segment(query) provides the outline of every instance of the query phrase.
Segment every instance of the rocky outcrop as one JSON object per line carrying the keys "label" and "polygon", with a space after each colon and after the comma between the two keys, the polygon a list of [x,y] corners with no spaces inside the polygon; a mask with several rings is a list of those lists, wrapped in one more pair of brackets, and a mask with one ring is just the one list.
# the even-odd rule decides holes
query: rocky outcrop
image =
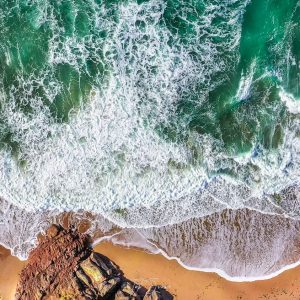
{"label": "rocky outcrop", "polygon": [[41,237],[38,246],[30,254],[26,267],[22,270],[15,298],[16,300],[24,300],[57,299],[63,300],[80,299],[94,300],[93,299],[106,300],[137,300],[148,299],[146,300],[172,299],[172,296],[159,286],[151,287],[146,293],[146,289],[126,279],[119,267],[106,257],[93,251],[91,247],[91,240],[88,235],[79,233],[75,228],[65,229],[60,226],[53,225],[47,232],[46,235]]}
{"label": "rocky outcrop", "polygon": [[142,287],[133,283],[129,281],[124,281],[115,295],[115,299],[122,300],[141,300],[144,299],[140,296],[144,294],[144,291]]}
{"label": "rocky outcrop", "polygon": [[143,299],[146,300],[159,300],[170,299],[169,297],[170,295],[163,287],[159,286],[152,286],[147,292]]}

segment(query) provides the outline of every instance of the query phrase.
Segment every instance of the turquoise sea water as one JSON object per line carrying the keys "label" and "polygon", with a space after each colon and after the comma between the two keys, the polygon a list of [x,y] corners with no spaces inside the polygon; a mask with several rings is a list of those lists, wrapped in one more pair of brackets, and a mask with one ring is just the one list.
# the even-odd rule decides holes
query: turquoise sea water
{"label": "turquoise sea water", "polygon": [[[300,0],[277,1],[273,0],[176,0],[120,1],[74,0],[70,1],[12,0],[0,2],[0,175],[1,179],[0,196],[17,208],[31,212],[42,212],[70,210],[85,210],[101,215],[121,227],[143,228],[167,226],[221,212],[225,209],[251,209],[266,214],[279,214],[291,219],[299,219],[300,199],[298,200],[300,137],[299,115],[300,111]],[[267,267],[252,272],[251,276],[265,275],[269,272]],[[0,242],[6,243],[7,235],[0,235]],[[231,276],[240,276],[237,267]],[[286,226],[294,233],[297,226]],[[7,212],[2,209],[3,221]],[[36,223],[32,232],[40,227]],[[21,215],[16,220],[24,222]]]}
{"label": "turquoise sea water", "polygon": [[[119,36],[117,41],[124,51],[124,68],[128,68],[128,80],[134,70],[129,69],[139,51],[138,47],[152,46],[154,51],[160,51],[159,46],[151,42],[151,37],[147,29],[151,27],[158,31],[160,46],[181,51],[171,61],[171,72],[181,68],[180,54],[186,54],[195,70],[204,74],[187,74],[179,78],[173,107],[164,108],[172,110],[169,119],[153,124],[158,133],[174,142],[185,143],[190,133],[207,134],[222,142],[227,150],[237,154],[249,151],[257,144],[267,149],[276,149],[282,141],[288,116],[278,94],[280,87],[299,99],[299,5],[298,1],[233,1],[168,1],[151,3],[142,1],[136,3],[140,8],[134,17],[134,24],[127,24],[136,36]],[[13,105],[30,118],[36,108],[34,99],[47,110],[55,122],[68,122],[70,111],[85,106],[92,88],[105,88],[105,83],[113,69],[113,64],[118,58],[117,49],[108,49],[107,44],[113,39],[116,28],[121,25],[122,11],[131,2],[99,1],[3,1],[1,5],[1,74],[2,106]],[[154,79],[159,76],[159,69],[153,52],[153,62],[145,60],[143,65],[137,65],[134,87],[144,88],[147,77],[138,74],[138,68],[144,66],[144,74]],[[5,109],[2,113],[1,140],[14,149],[23,149],[15,136],[14,129],[5,122]],[[143,90],[138,108],[143,109],[143,104],[157,106],[152,97]],[[149,110],[145,123],[153,121]],[[152,90],[160,96],[161,90]]]}

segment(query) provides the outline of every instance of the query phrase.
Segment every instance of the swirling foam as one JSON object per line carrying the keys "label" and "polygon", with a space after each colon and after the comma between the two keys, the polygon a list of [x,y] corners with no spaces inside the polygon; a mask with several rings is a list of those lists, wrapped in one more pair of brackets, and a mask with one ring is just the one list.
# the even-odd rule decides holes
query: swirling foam
{"label": "swirling foam", "polygon": [[[239,58],[238,49],[241,32],[241,18],[247,3],[243,1],[228,1],[222,5],[222,26],[214,25],[213,19],[220,15],[220,3],[206,5],[206,10],[194,25],[196,34],[189,44],[180,43],[178,35],[171,32],[161,20],[166,6],[164,1],[152,0],[139,4],[132,2],[118,4],[118,20],[108,18],[111,9],[94,5],[94,24],[107,32],[107,39],[96,42],[92,39],[71,37],[62,40],[60,29],[51,10],[43,10],[38,24],[51,20],[54,36],[49,42],[48,66],[28,78],[20,76],[10,92],[8,102],[5,94],[1,94],[3,105],[1,115],[10,129],[21,150],[17,162],[5,146],[0,153],[0,195],[14,205],[29,214],[39,211],[90,211],[103,216],[121,227],[132,227],[149,228],[170,225],[219,212],[227,208],[238,209],[246,207],[272,214],[284,214],[294,218],[299,218],[298,203],[280,202],[274,194],[278,194],[282,199],[285,190],[299,184],[300,143],[298,135],[299,121],[297,115],[290,118],[286,128],[282,144],[274,151],[254,148],[248,153],[241,156],[230,155],[223,148],[222,142],[204,134],[189,132],[189,143],[196,147],[201,155],[200,163],[194,163],[193,152],[188,143],[170,142],[160,136],[156,129],[158,124],[168,124],[175,114],[176,106],[181,96],[200,86],[201,90],[198,101],[204,103],[210,90],[223,81],[222,75],[216,83],[210,79],[217,73],[225,74]],[[79,69],[84,68],[87,56],[90,52],[109,69],[104,79],[99,77],[91,90],[88,103],[80,103],[79,110],[70,111],[70,122],[61,124],[56,123],[49,109],[29,87],[37,85],[43,87],[50,103],[61,90],[61,83],[53,77],[52,69],[63,62]],[[21,89],[24,101],[33,109],[30,115],[24,113],[16,103]],[[243,99],[249,94],[252,80],[241,82],[241,91],[236,93]],[[231,169],[236,176],[216,175],[219,169]],[[229,56],[225,58],[220,55],[219,46],[228,49]],[[217,45],[212,40],[217,36],[227,41]],[[28,249],[14,252],[25,257]],[[20,214],[17,221],[21,223],[27,215]],[[103,52],[103,58],[96,57],[100,48]],[[30,225],[40,226],[42,219]],[[192,52],[197,52],[198,60],[194,59]],[[26,163],[21,169],[19,161]],[[181,124],[180,129],[189,131]]]}

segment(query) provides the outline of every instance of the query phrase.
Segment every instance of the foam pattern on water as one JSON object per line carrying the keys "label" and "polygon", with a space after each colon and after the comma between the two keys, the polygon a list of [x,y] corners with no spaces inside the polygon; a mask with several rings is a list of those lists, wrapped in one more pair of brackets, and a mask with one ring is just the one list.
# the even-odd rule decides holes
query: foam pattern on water
{"label": "foam pattern on water", "polygon": [[[166,1],[151,0],[140,4],[132,1],[110,4],[87,1],[89,23],[87,27],[75,27],[79,18],[81,1],[70,1],[70,27],[62,26],[52,2],[31,1],[35,6],[31,25],[36,29],[45,26],[50,33],[45,52],[45,63],[38,66],[33,63],[26,65],[20,50],[15,80],[6,85],[6,76],[1,85],[1,136],[10,136],[10,143],[4,142],[0,152],[0,194],[11,206],[1,205],[2,224],[14,218],[17,225],[9,225],[0,237],[1,242],[12,248],[21,247],[14,252],[24,258],[34,242],[25,242],[35,237],[40,228],[45,228],[51,218],[43,216],[44,212],[56,214],[62,211],[89,211],[102,216],[121,227],[139,227],[162,247],[178,234],[175,224],[210,215],[228,208],[235,209],[248,208],[271,214],[281,214],[299,219],[299,202],[295,193],[284,193],[299,186],[300,152],[298,102],[295,91],[283,83],[284,68],[280,61],[276,70],[257,70],[259,62],[252,59],[248,69],[237,71],[241,57],[240,46],[244,13],[247,7],[248,1],[207,1],[179,3],[179,8],[170,12]],[[243,120],[253,122],[255,128],[260,128],[260,119],[256,119],[256,108],[251,108],[250,98],[261,99],[262,103],[271,96],[275,98],[265,115],[275,123],[266,139],[277,146],[267,148],[261,140],[260,132],[250,138],[251,150],[237,152],[226,146],[222,124],[215,127],[216,135],[190,127],[192,116],[178,113],[179,104],[186,101],[199,108],[210,108],[208,115],[211,120],[218,120],[218,115],[209,99],[212,92],[227,82],[228,76],[235,71],[241,75],[233,87],[232,99],[224,99],[224,107],[242,105],[249,100],[250,111],[237,111],[235,118],[242,128]],[[227,258],[216,262],[197,260],[197,253],[186,252],[179,247],[181,253],[170,253],[192,265],[223,268],[230,274],[238,276],[238,264],[230,268],[223,264],[231,259]],[[9,242],[9,237],[23,221],[36,215],[22,239]],[[262,257],[258,256],[250,260],[256,264],[240,272],[245,276],[255,276],[265,272],[266,264],[259,268]],[[8,69],[13,73],[13,52],[5,41],[1,49]],[[56,114],[61,104],[67,113],[67,122],[59,122]],[[204,228],[184,226],[185,235],[194,234]],[[174,24],[182,21],[186,29],[183,33]],[[260,243],[252,228],[249,232],[249,237]],[[161,228],[157,230],[159,238],[147,228]],[[176,17],[177,22],[168,20],[168,14]],[[275,122],[281,115],[283,120],[280,126]],[[271,79],[277,71],[276,84]],[[17,151],[11,151],[12,145],[17,145]],[[175,232],[166,230],[172,224]],[[264,116],[263,107],[259,106],[260,114]],[[66,74],[70,74],[69,81],[65,83]],[[162,128],[167,128],[168,138]],[[244,241],[243,248],[250,244]],[[1,21],[7,17],[1,14]],[[266,249],[272,245],[265,243]]]}
{"label": "foam pattern on water", "polygon": [[158,229],[147,230],[143,230],[143,235],[153,242],[157,244],[171,257],[179,257],[182,262],[187,266],[194,268],[211,269],[218,269],[221,265],[223,270],[231,279],[238,280],[257,278],[267,276],[281,269],[287,265],[298,262],[299,258],[299,222],[279,217],[274,217],[244,210],[226,211],[220,214],[215,214],[203,219],[192,219],[184,223],[179,224]]}
{"label": "foam pattern on water", "polygon": [[184,222],[159,228],[137,229],[124,229],[110,238],[113,243],[126,246],[141,247],[153,253],[161,253],[169,259],[177,259],[179,263],[188,268],[193,270],[212,271],[216,272],[230,280],[237,281],[249,281],[271,277],[291,265],[299,264],[300,253],[299,248],[299,221],[292,220],[281,216],[272,216],[249,210],[244,209],[240,210],[228,210],[202,218],[193,218]]}

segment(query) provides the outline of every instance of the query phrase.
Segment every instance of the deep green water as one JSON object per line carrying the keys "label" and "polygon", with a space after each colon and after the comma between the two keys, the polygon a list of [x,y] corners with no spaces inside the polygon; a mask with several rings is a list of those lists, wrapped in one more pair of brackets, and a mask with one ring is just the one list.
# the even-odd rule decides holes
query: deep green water
{"label": "deep green water", "polygon": [[[194,63],[203,65],[203,79],[192,79],[182,88],[179,83],[174,111],[167,120],[155,124],[156,129],[164,138],[179,142],[186,142],[191,132],[209,135],[221,141],[228,150],[237,153],[247,152],[257,144],[268,149],[278,147],[284,137],[284,130],[287,119],[286,110],[278,95],[280,86],[299,99],[300,17],[299,1],[252,0],[247,6],[240,1],[179,1],[169,0],[159,2],[157,9],[160,15],[155,26],[159,26],[168,34],[167,43],[170,47],[183,47]],[[21,1],[3,1],[0,5],[0,56],[1,100],[2,106],[12,106],[31,118],[36,110],[37,103],[58,122],[68,122],[70,111],[84,106],[93,87],[104,87],[104,83],[112,68],[113,54],[104,51],[107,40],[111,39],[120,17],[120,7],[129,3],[124,1]],[[2,109],[0,133],[1,140],[14,148],[19,148],[18,139],[12,127],[7,124],[6,116]],[[138,32],[146,31],[149,26],[146,19],[136,20],[135,25]],[[251,81],[243,94],[238,94],[239,85],[244,77]],[[219,8],[206,24],[205,19],[214,6]],[[152,64],[152,70],[148,70],[148,75],[154,77],[158,67]],[[205,68],[206,56],[212,56],[206,68],[214,68],[212,72]],[[151,97],[144,95],[140,102],[152,101]],[[137,78],[135,85],[143,84],[143,79]],[[124,64],[131,64],[125,57]],[[151,114],[146,122],[151,122]],[[123,39],[124,47],[128,41]],[[141,6],[143,1],[137,1]],[[136,43],[136,48],[142,44]]]}

